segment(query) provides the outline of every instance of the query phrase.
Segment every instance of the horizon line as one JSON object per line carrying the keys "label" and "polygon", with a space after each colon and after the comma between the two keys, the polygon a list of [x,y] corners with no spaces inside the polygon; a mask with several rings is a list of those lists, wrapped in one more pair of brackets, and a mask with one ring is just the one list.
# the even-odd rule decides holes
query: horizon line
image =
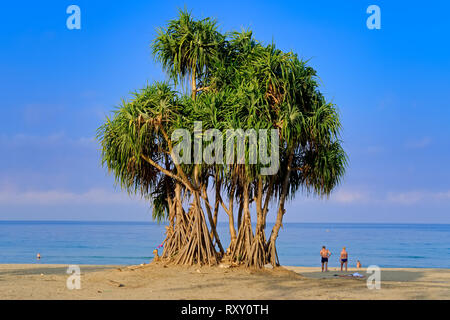
{"label": "horizon line", "polygon": [[[169,221],[160,222],[154,221],[130,220],[54,220],[50,219],[32,220],[18,220],[0,219],[0,223],[7,222],[43,222],[66,223],[72,222],[93,223],[140,223],[157,224],[164,225]],[[450,223],[432,222],[313,222],[285,222],[282,224],[357,224],[390,225],[450,225]],[[218,223],[228,223],[228,221],[218,221]],[[275,223],[275,221],[269,221],[266,223]]]}

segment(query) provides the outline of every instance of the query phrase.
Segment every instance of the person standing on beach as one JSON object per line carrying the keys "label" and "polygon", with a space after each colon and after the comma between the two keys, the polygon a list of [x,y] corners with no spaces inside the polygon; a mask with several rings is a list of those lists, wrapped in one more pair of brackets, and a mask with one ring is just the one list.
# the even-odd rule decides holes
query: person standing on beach
{"label": "person standing on beach", "polygon": [[343,271],[343,266],[345,263],[345,272],[347,272],[348,258],[348,252],[346,251],[346,247],[343,247],[342,252],[341,250],[340,256],[341,272]]}
{"label": "person standing on beach", "polygon": [[328,258],[330,257],[331,253],[325,246],[323,246],[320,252],[321,258],[322,272],[324,272],[324,268],[326,273],[328,270]]}

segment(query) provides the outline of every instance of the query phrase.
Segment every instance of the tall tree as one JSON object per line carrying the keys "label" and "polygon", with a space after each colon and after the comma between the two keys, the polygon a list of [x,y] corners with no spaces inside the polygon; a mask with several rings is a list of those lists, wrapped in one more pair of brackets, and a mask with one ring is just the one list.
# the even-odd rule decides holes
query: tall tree
{"label": "tall tree", "polygon": [[[194,20],[189,12],[180,11],[177,19],[169,21],[168,26],[160,29],[152,45],[154,56],[163,66],[175,86],[184,81],[190,83],[191,91],[187,94],[177,92],[167,83],[157,83],[135,93],[132,99],[123,103],[98,131],[98,138],[101,143],[103,164],[112,172],[120,186],[132,193],[137,193],[150,200],[153,206],[153,218],[159,221],[168,220],[163,256],[167,261],[182,264],[214,264],[224,258],[253,267],[261,267],[268,263],[279,265],[275,242],[282,226],[286,203],[302,191],[320,196],[328,196],[343,177],[347,163],[340,139],[341,125],[336,107],[327,101],[320,92],[315,70],[291,52],[284,52],[276,48],[275,44],[264,45],[255,40],[251,31],[234,32],[223,35],[217,31],[216,23],[213,19]],[[260,148],[263,142],[245,138],[246,146],[243,162],[237,163],[237,157],[233,163],[200,161],[187,153],[188,163],[180,163],[173,158],[173,149],[181,141],[172,139],[172,134],[182,127],[201,139],[200,148],[204,150],[217,142],[206,138],[206,130],[257,132],[261,129],[277,131],[276,137],[268,136],[267,144],[275,147],[268,153],[279,160],[279,170],[274,175],[260,175],[265,166],[259,157],[256,163],[251,161],[254,143]],[[227,214],[231,241],[226,254],[216,228],[220,208]],[[267,239],[266,222],[270,206],[276,207],[276,221]],[[218,142],[222,149],[227,149],[231,138]],[[193,148],[198,147],[196,140],[189,138],[186,142]],[[195,132],[196,121],[202,121],[202,132]],[[252,211],[256,217],[256,224],[252,224]],[[237,146],[232,142],[232,149],[237,152]]]}

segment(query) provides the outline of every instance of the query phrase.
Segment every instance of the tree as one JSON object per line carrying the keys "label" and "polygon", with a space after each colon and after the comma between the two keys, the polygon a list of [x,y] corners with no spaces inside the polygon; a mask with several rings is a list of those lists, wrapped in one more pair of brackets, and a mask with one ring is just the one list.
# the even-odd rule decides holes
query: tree
{"label": "tree", "polygon": [[[191,86],[190,95],[177,92],[167,83],[157,83],[135,93],[131,101],[125,101],[98,131],[98,138],[101,143],[103,164],[113,173],[122,188],[147,198],[153,204],[153,218],[159,221],[168,220],[163,256],[167,261],[179,264],[214,264],[223,259],[253,267],[262,267],[267,263],[279,265],[276,242],[284,217],[286,203],[301,191],[327,197],[344,176],[347,156],[341,146],[340,135],[341,126],[336,108],[320,93],[315,70],[298,58],[296,54],[279,50],[274,44],[264,45],[254,39],[251,31],[234,32],[223,35],[217,31],[216,22],[210,19],[194,20],[188,12],[180,11],[178,19],[169,21],[167,29],[159,29],[157,37],[152,44],[153,54],[167,72],[174,85],[189,79]],[[275,175],[260,175],[261,170],[264,166],[260,159],[255,163],[250,161],[252,148],[246,148],[243,163],[235,163],[195,161],[192,155],[185,154],[191,161],[180,163],[173,158],[173,150],[181,140],[173,140],[172,135],[179,128],[195,132],[195,121],[201,121],[203,132],[194,133],[203,137],[209,128],[221,131],[240,129],[244,132],[275,129],[277,134],[266,141],[272,148],[270,154],[279,158],[280,168]],[[225,252],[216,229],[220,207],[228,217],[231,242]],[[266,235],[266,220],[270,205],[277,207],[276,222],[268,239]],[[202,150],[214,143],[208,139],[201,139]],[[253,230],[251,210],[255,210],[256,224]],[[262,144],[246,138],[246,144]],[[221,144],[225,149],[230,141],[224,140]]]}

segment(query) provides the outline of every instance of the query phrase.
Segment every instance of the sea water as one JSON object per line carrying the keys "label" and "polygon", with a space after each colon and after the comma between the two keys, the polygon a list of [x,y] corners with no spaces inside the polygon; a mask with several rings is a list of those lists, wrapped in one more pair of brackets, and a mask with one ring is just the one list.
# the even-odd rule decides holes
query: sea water
{"label": "sea water", "polygon": [[[329,267],[337,267],[339,263],[339,253],[344,245],[349,254],[349,266],[354,267],[358,259],[363,266],[376,265],[381,267],[440,268],[450,268],[450,225],[438,224],[357,224],[329,223],[285,223],[280,232],[277,244],[279,258],[282,265],[301,266],[320,266],[320,249],[324,244],[332,253],[329,262]],[[147,222],[73,222],[51,221],[0,221],[0,263],[23,263],[121,265],[147,263],[153,258],[152,252],[164,239],[165,225]],[[218,228],[224,248],[229,245],[228,223],[219,223]],[[267,231],[269,237],[272,225],[268,223]],[[38,252],[42,257],[39,261],[35,258]]]}

